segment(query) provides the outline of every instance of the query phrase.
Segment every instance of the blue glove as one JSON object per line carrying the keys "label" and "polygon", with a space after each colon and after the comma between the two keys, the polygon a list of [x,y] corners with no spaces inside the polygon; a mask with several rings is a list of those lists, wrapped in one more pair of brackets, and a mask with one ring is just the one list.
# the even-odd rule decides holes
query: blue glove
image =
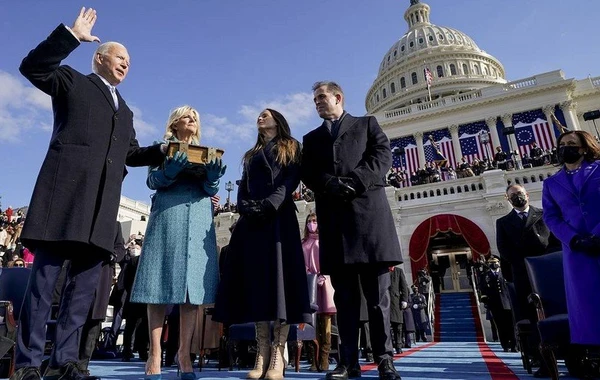
{"label": "blue glove", "polygon": [[166,178],[170,180],[174,180],[179,173],[187,167],[189,166],[188,158],[186,153],[180,152],[178,150],[172,158],[167,158],[164,167],[164,174]]}
{"label": "blue glove", "polygon": [[206,171],[206,180],[209,182],[215,182],[219,179],[225,174],[227,166],[223,164],[222,160],[220,158],[216,158],[216,159],[212,161],[205,165]]}

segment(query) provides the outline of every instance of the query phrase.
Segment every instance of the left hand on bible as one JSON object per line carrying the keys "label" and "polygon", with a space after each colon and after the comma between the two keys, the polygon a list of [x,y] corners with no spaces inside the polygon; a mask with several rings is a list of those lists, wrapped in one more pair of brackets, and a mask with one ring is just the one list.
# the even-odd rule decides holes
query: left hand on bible
{"label": "left hand on bible", "polygon": [[206,178],[208,182],[215,182],[219,179],[225,174],[227,166],[223,164],[222,159],[218,158],[206,164]]}

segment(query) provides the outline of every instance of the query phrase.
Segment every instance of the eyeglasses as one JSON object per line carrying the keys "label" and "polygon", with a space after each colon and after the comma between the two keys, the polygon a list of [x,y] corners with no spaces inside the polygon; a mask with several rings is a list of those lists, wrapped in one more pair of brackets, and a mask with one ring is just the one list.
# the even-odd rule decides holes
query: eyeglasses
{"label": "eyeglasses", "polygon": [[17,263],[13,266],[18,267],[24,267],[24,264],[22,263]]}

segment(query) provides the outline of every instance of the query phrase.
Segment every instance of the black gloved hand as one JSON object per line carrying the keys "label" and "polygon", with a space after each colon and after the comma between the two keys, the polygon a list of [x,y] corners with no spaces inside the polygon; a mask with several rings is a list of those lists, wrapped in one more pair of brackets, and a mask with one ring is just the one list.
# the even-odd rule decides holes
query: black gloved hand
{"label": "black gloved hand", "polygon": [[584,237],[577,234],[571,241],[569,245],[572,250],[583,252],[596,255],[600,255],[600,238],[592,235],[593,236]]}
{"label": "black gloved hand", "polygon": [[266,198],[261,200],[253,200],[241,201],[242,207],[239,211],[241,214],[246,215],[257,218],[265,218],[271,215],[276,211],[272,204]]}
{"label": "black gloved hand", "polygon": [[355,187],[351,185],[355,185],[354,180],[348,177],[331,177],[325,185],[325,193],[329,195],[337,198],[341,200],[346,201],[353,199],[355,197],[356,193]]}

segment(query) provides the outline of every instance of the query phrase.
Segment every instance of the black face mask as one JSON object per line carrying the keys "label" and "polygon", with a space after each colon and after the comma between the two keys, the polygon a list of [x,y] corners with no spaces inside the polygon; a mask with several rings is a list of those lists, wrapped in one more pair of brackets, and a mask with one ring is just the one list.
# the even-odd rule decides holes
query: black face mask
{"label": "black face mask", "polygon": [[494,263],[490,265],[490,268],[493,269],[497,269],[501,266],[499,264],[495,263]]}
{"label": "black face mask", "polygon": [[520,193],[516,193],[511,195],[510,200],[511,204],[515,207],[520,208],[525,207],[527,203],[527,199],[525,194]]}
{"label": "black face mask", "polygon": [[574,146],[560,146],[558,152],[558,158],[559,162],[563,164],[565,163],[572,164],[576,162],[580,159],[582,155],[579,151],[580,147]]}

